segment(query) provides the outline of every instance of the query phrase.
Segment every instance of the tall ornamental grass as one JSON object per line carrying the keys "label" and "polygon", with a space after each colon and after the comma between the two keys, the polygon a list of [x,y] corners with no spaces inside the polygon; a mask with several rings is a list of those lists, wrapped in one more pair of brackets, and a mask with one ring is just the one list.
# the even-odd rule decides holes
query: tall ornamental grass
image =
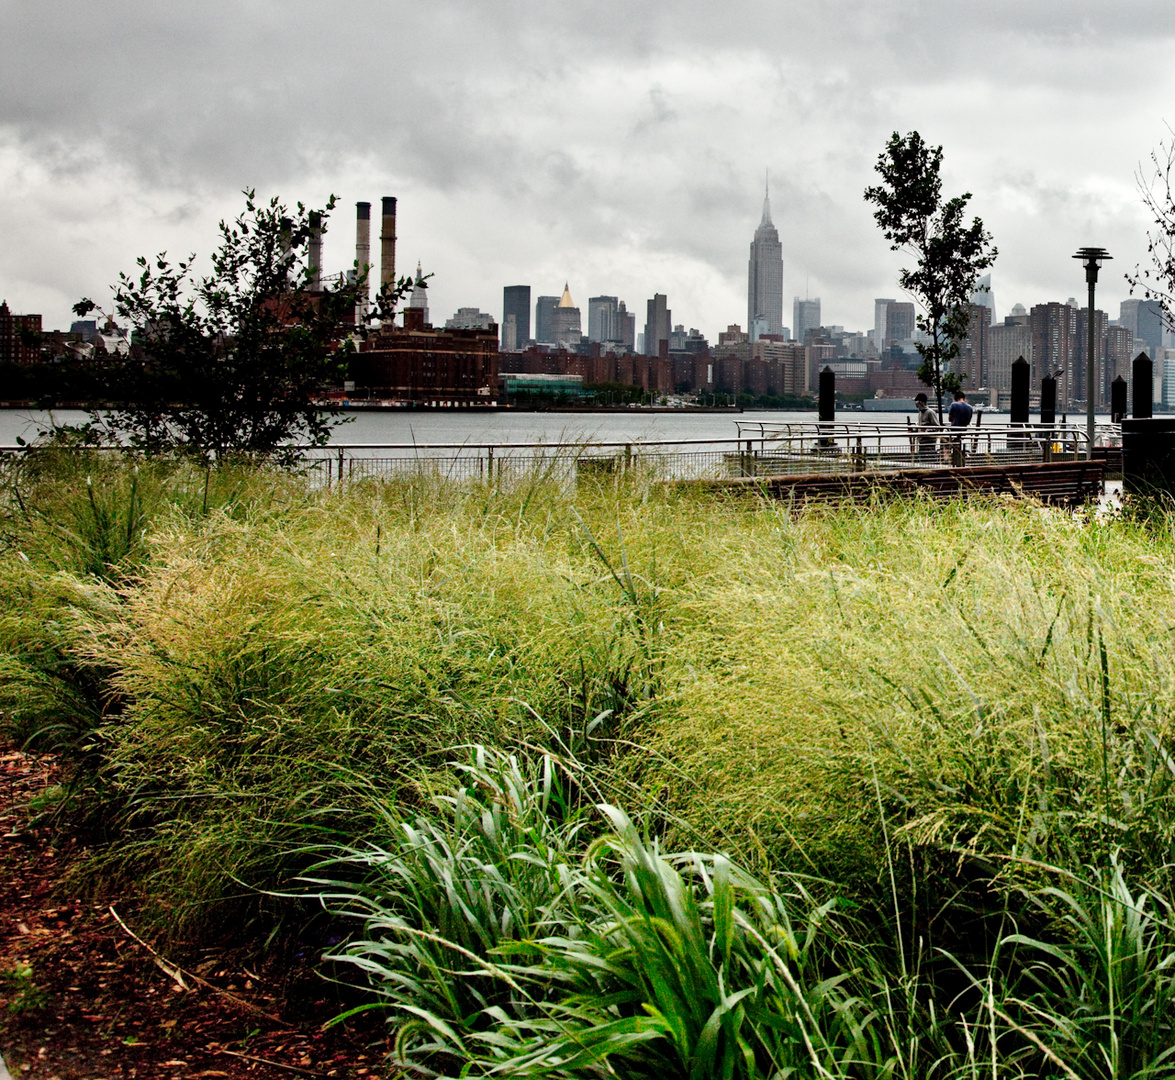
{"label": "tall ornamental grass", "polygon": [[[502,746],[552,737],[582,739],[592,726],[602,771],[619,752],[614,741],[638,723],[657,695],[656,606],[609,539],[539,477],[521,489],[459,492],[438,481],[359,485],[339,493],[276,477],[271,495],[249,499],[193,507],[186,498],[188,474],[178,471],[171,499],[160,499],[136,536],[136,552],[88,572],[90,551],[59,543],[59,521],[87,505],[94,483],[77,476],[53,479],[66,492],[56,513],[22,518],[15,494],[29,477],[16,476],[1,590],[8,593],[3,722],[11,735],[69,752],[87,792],[73,808],[100,820],[108,869],[132,871],[174,928],[219,923],[224,903],[256,903],[256,890],[280,882],[310,835],[361,835],[371,824],[371,791],[392,802],[417,799],[452,744],[475,739]],[[110,484],[105,497],[129,507],[130,490]],[[103,521],[122,522],[117,506]]]}
{"label": "tall ornamental grass", "polygon": [[[1097,881],[1116,860],[1131,888],[1170,897],[1172,624],[1175,559],[1169,518],[1080,516],[1009,500],[879,499],[869,507],[798,508],[753,497],[718,498],[642,477],[604,477],[569,488],[544,477],[461,486],[425,476],[324,488],[307,479],[241,467],[207,471],[180,462],[128,464],[69,456],[33,458],[6,474],[0,542],[0,723],[10,737],[59,748],[73,764],[79,798],[63,795],[62,813],[83,816],[102,840],[107,872],[131,872],[171,927],[222,926],[225,911],[256,911],[258,890],[279,890],[307,866],[307,846],[331,838],[353,844],[381,827],[382,809],[419,809],[451,775],[451,747],[471,743],[528,754],[575,743],[600,797],[661,834],[666,850],[723,852],[760,879],[782,871],[834,882],[837,895],[874,911],[897,903],[902,952],[925,956],[944,986],[977,993],[934,948],[969,963],[1005,931],[1008,897],[1059,885],[1054,870]],[[1053,934],[1065,913],[1048,905],[1016,912],[1024,936]]]}

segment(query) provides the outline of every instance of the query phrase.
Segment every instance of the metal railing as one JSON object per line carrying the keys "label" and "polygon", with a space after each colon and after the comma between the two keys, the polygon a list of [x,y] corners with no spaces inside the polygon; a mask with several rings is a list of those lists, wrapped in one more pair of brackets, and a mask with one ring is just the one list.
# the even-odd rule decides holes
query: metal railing
{"label": "metal railing", "polygon": [[[622,442],[386,444],[342,443],[304,449],[302,459],[309,473],[327,484],[370,477],[417,475],[457,481],[500,481],[544,477],[563,482],[641,472],[662,479],[717,479],[734,476],[766,476],[926,469],[975,465],[1010,465],[1076,459],[1086,457],[1086,430],[1073,424],[976,426],[963,429],[852,421],[787,423],[736,421],[738,436],[726,439],[630,440]],[[1117,425],[1099,427],[1096,442],[1103,446],[1121,445]],[[36,453],[35,448],[0,448],[17,453]]]}
{"label": "metal railing", "polygon": [[[774,423],[737,421],[740,439],[752,457],[756,475],[882,471],[987,465],[1015,465],[1079,459],[1087,456],[1087,436],[1084,428],[1071,424],[1038,424],[956,428],[948,426],[923,427],[907,424],[848,422]],[[1106,430],[1107,445],[1112,433]]]}
{"label": "metal railing", "polygon": [[740,459],[741,442],[736,438],[688,440],[631,440],[626,442],[451,444],[335,444],[326,447],[307,449],[303,460],[327,482],[393,475],[414,475],[461,481],[499,481],[547,477],[561,482],[592,477],[601,478],[639,471],[665,479],[709,479],[732,475],[731,462]]}

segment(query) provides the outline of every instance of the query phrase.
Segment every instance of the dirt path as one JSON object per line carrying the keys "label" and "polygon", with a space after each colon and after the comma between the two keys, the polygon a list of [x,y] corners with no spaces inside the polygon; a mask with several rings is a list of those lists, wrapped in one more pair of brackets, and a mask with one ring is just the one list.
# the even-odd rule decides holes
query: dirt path
{"label": "dirt path", "polygon": [[387,1048],[386,1032],[378,1022],[324,1031],[322,1025],[339,1009],[326,984],[308,971],[292,972],[271,960],[267,965],[252,964],[240,950],[208,949],[182,956],[155,954],[151,943],[138,935],[132,897],[75,898],[57,889],[68,866],[84,854],[68,841],[58,849],[49,830],[29,827],[30,807],[56,779],[53,760],[0,747],[0,1052],[14,1080],[93,1080],[219,1077],[235,1080],[289,1080],[295,1076],[351,1078],[388,1075],[382,1064]]}

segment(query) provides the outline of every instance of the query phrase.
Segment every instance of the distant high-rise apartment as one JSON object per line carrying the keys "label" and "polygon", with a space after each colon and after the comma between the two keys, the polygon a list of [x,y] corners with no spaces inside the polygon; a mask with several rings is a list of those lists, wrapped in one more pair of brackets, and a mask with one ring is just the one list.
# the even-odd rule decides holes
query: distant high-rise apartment
{"label": "distant high-rise apartment", "polygon": [[1022,355],[1031,366],[1033,359],[1033,340],[1028,314],[1016,314],[1013,308],[1014,314],[1006,317],[1003,323],[988,329],[985,363],[985,382],[990,389],[1006,395],[1011,389],[1011,365]]}
{"label": "distant high-rise apartment", "polygon": [[1124,378],[1128,385],[1128,398],[1130,393],[1129,386],[1132,376],[1131,366],[1134,335],[1127,327],[1119,326],[1107,326],[1102,395],[1099,404],[1106,406],[1110,401],[1110,387],[1115,379],[1120,376]]}
{"label": "distant high-rise apartment", "polygon": [[793,304],[793,316],[794,336],[796,341],[804,343],[807,332],[821,326],[821,303],[820,298],[806,299],[802,300],[796,295]]}
{"label": "distant high-rise apartment", "polygon": [[605,295],[588,298],[588,341],[594,342],[618,341],[617,334],[618,297]]}
{"label": "distant high-rise apartment", "polygon": [[771,219],[769,193],[765,192],[761,221],[751,242],[748,269],[748,328],[762,328],[760,332],[777,335],[782,333],[783,297],[783,269],[782,250],[777,231]]}
{"label": "distant high-rise apartment", "polygon": [[1154,358],[1160,355],[1158,351],[1163,345],[1163,321],[1161,304],[1156,300],[1143,300],[1138,303],[1137,312],[1137,324],[1135,330],[1135,337],[1146,342],[1148,355]]}
{"label": "distant high-rise apartment", "polygon": [[[503,300],[502,349],[512,351],[524,348],[530,337],[530,315],[531,289],[529,285],[504,286]],[[508,335],[512,335],[512,340],[507,340]]]}
{"label": "distant high-rise apartment", "polygon": [[628,353],[636,352],[635,314],[628,312],[624,301],[620,301],[616,315],[616,324],[617,336],[615,340],[621,344]]}
{"label": "distant high-rise apartment", "polygon": [[884,352],[887,336],[887,315],[889,305],[898,302],[893,298],[876,298],[874,302],[874,322],[873,339],[880,355]]}
{"label": "distant high-rise apartment", "polygon": [[560,296],[539,296],[536,301],[535,312],[535,338],[539,343],[554,344],[554,313],[560,301]]}
{"label": "distant high-rise apartment", "polygon": [[[1083,307],[1078,310],[1077,332],[1073,344],[1073,357],[1074,377],[1072,383],[1074,400],[1084,402],[1087,394],[1087,363],[1089,324],[1089,307]],[[1102,402],[1108,384],[1105,376],[1108,317],[1105,312],[1095,309],[1094,318],[1095,351],[1094,360],[1094,384],[1093,389],[1095,405]]]}
{"label": "distant high-rise apartment", "polygon": [[990,324],[994,325],[996,321],[994,294],[991,287],[991,274],[989,273],[978,278],[976,282],[970,298],[970,304],[977,306],[984,306],[988,308],[990,313]]}
{"label": "distant high-rise apartment", "polygon": [[564,291],[552,315],[552,323],[553,343],[563,348],[574,349],[582,339],[580,309],[574,305],[566,282]]}
{"label": "distant high-rise apartment", "polygon": [[1142,301],[1134,297],[1120,302],[1120,312],[1118,325],[1126,328],[1130,331],[1131,342],[1138,337],[1138,309]]}
{"label": "distant high-rise apartment", "polygon": [[908,302],[889,301],[886,307],[883,328],[883,347],[878,351],[883,352],[890,343],[908,341],[914,337],[916,326],[915,304]]}
{"label": "distant high-rise apartment", "polygon": [[1030,317],[1033,351],[1030,385],[1038,390],[1041,378],[1058,371],[1064,371],[1058,378],[1058,407],[1072,408],[1077,399],[1075,381],[1075,340],[1077,336],[1079,309],[1067,303],[1051,302],[1031,307]]}
{"label": "distant high-rise apartment", "polygon": [[667,296],[663,294],[656,294],[647,303],[647,317],[645,326],[644,347],[645,355],[654,356],[660,355],[662,340],[667,350],[671,328],[671,313],[667,306]]}
{"label": "distant high-rise apartment", "polygon": [[986,356],[991,325],[989,309],[985,305],[973,303],[970,306],[970,315],[967,333],[961,344],[959,356],[951,361],[951,369],[964,377],[964,390],[971,391],[988,383]]}

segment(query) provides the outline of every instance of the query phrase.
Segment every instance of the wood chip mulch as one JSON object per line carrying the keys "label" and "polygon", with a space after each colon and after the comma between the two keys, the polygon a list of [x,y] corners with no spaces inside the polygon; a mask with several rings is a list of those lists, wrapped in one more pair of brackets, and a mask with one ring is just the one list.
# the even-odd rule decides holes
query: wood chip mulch
{"label": "wood chip mulch", "polygon": [[290,1080],[294,1077],[385,1077],[401,1075],[386,1065],[387,1030],[378,1020],[365,1017],[325,1031],[322,1025],[342,1008],[332,988],[308,968],[296,971],[276,960],[259,961],[240,948],[206,948],[174,956],[137,929],[133,897],[70,897],[60,886],[68,867],[86,855],[78,843],[32,824],[36,799],[60,779],[54,759],[0,745],[0,1053],[14,1080],[93,1080],[220,1077],[235,1080]]}

